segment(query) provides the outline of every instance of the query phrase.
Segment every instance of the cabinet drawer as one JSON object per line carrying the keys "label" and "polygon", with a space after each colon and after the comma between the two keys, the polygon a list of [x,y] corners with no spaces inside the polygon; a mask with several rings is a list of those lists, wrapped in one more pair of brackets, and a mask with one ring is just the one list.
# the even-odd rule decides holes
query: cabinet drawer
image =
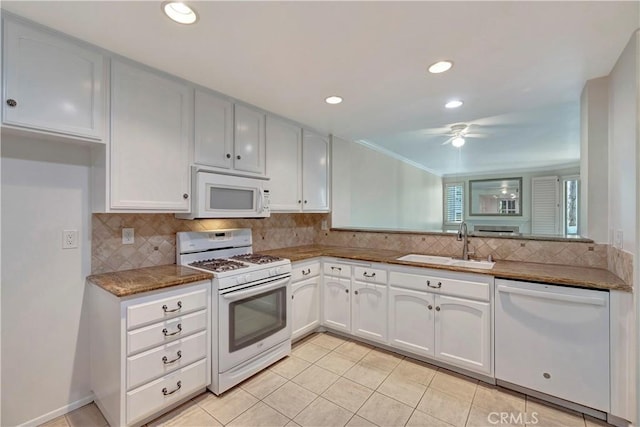
{"label": "cabinet drawer", "polygon": [[367,267],[354,267],[354,277],[356,280],[375,283],[386,284],[387,280],[387,271],[380,269],[373,268]]}
{"label": "cabinet drawer", "polygon": [[206,309],[198,312],[174,318],[131,331],[127,332],[127,354],[130,355],[168,342],[177,340],[195,332],[205,329],[207,325],[207,314]]}
{"label": "cabinet drawer", "polygon": [[319,261],[314,263],[310,263],[301,265],[293,265],[292,268],[292,279],[291,277],[292,282],[296,282],[308,278],[318,276],[320,272],[320,265]]}
{"label": "cabinet drawer", "polygon": [[142,325],[167,319],[179,316],[187,313],[206,308],[207,304],[207,293],[206,289],[200,289],[193,291],[184,293],[143,303],[127,306],[127,328],[129,330]]}
{"label": "cabinet drawer", "polygon": [[390,272],[390,281],[391,285],[410,289],[433,292],[485,301],[489,301],[490,297],[490,287],[488,282],[475,281],[434,276],[435,275],[427,275],[399,272]]}
{"label": "cabinet drawer", "polygon": [[127,425],[134,423],[185,397],[201,388],[205,387],[207,383],[207,360],[203,359],[179,370],[133,390],[127,393],[126,398]]}
{"label": "cabinet drawer", "polygon": [[336,277],[340,277],[351,278],[351,267],[348,265],[338,263],[330,262],[323,262],[323,270],[324,274]]}
{"label": "cabinet drawer", "polygon": [[206,330],[183,339],[178,340],[128,358],[127,361],[127,389],[132,389],[141,385],[153,379],[171,372],[205,357],[207,353],[207,339]]}

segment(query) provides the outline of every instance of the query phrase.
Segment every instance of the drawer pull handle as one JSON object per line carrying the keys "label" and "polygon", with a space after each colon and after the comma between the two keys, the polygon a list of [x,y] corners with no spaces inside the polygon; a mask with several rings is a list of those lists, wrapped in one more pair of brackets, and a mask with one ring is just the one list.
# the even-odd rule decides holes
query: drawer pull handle
{"label": "drawer pull handle", "polygon": [[331,270],[336,270],[340,271],[343,269],[340,267],[331,266]]}
{"label": "drawer pull handle", "polygon": [[173,309],[168,309],[167,305],[163,305],[162,308],[165,314],[166,313],[170,313],[178,311],[182,308],[182,303],[183,302],[179,301],[177,303],[177,308]]}
{"label": "drawer pull handle", "polygon": [[182,383],[181,385],[181,381],[177,381],[176,385],[178,387],[171,391],[168,391],[168,389],[166,387],[162,389],[162,392],[164,396],[167,396],[172,394],[176,392],[181,389]]}
{"label": "drawer pull handle", "polygon": [[167,337],[175,335],[181,333],[182,329],[182,325],[180,324],[177,325],[177,330],[173,332],[169,333],[167,329],[165,327],[162,331],[165,337]]}
{"label": "drawer pull handle", "polygon": [[177,357],[171,360],[168,360],[167,356],[163,356],[162,360],[165,365],[173,363],[181,359],[182,355],[182,353],[181,351],[177,351]]}
{"label": "drawer pull handle", "polygon": [[364,277],[368,278],[372,278],[376,276],[376,273],[375,272],[371,274],[369,274],[365,271],[363,274]]}
{"label": "drawer pull handle", "polygon": [[441,288],[442,283],[440,282],[436,283],[438,284],[434,286],[432,286],[430,280],[427,280],[427,286],[435,289]]}
{"label": "drawer pull handle", "polygon": [[306,271],[304,270],[302,270],[302,275],[306,275],[304,276],[311,274],[311,271],[309,267]]}

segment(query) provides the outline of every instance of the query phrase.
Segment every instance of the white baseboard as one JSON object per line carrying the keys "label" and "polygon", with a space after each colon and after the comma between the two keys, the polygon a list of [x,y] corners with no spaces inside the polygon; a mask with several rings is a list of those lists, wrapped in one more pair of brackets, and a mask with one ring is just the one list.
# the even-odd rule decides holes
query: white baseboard
{"label": "white baseboard", "polygon": [[91,394],[83,398],[64,406],[50,412],[28,421],[20,425],[19,427],[36,427],[44,423],[54,419],[60,416],[68,413],[83,406],[88,404],[94,401],[94,396],[92,392]]}

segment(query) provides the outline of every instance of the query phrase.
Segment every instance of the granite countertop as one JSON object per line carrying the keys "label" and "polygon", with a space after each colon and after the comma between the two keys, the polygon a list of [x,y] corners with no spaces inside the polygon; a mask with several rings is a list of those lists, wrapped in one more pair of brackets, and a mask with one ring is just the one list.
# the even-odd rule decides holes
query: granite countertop
{"label": "granite countertop", "polygon": [[628,285],[617,276],[605,269],[549,264],[532,263],[511,261],[496,261],[493,269],[487,270],[441,265],[427,264],[403,261],[398,261],[397,258],[406,255],[408,252],[382,249],[356,248],[315,245],[292,247],[266,251],[261,251],[261,253],[288,258],[293,262],[323,256],[417,267],[423,267],[453,271],[490,275],[500,278],[533,281],[564,285],[577,286],[588,288],[632,292],[632,287]]}
{"label": "granite countertop", "polygon": [[101,287],[107,291],[118,297],[123,297],[173,286],[191,283],[203,280],[210,280],[213,276],[212,274],[186,267],[173,264],[158,266],[141,268],[129,270],[93,275],[87,277],[87,281]]}

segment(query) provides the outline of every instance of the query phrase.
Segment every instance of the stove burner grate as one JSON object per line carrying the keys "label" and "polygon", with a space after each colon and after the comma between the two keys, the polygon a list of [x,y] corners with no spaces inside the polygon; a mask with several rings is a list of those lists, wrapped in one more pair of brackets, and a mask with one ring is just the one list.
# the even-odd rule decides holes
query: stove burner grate
{"label": "stove burner grate", "polygon": [[237,255],[230,258],[254,264],[266,264],[282,260],[282,258],[274,256],[254,253],[255,254],[249,254]]}
{"label": "stove burner grate", "polygon": [[248,267],[247,265],[240,262],[230,260],[226,259],[211,259],[209,260],[198,261],[188,264],[191,266],[200,268],[216,272],[223,272],[235,270]]}

